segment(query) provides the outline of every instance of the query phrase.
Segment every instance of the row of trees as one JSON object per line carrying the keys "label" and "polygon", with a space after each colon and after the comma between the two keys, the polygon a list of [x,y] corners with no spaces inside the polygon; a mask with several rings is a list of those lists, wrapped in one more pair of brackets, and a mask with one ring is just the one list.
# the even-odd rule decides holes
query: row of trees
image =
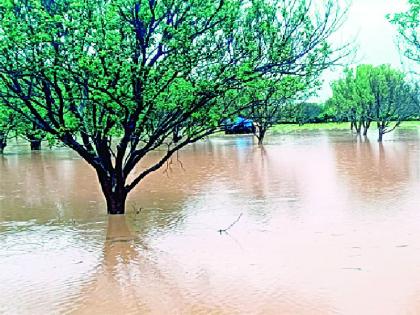
{"label": "row of trees", "polygon": [[33,123],[25,119],[21,116],[16,113],[5,106],[0,105],[0,154],[3,154],[4,150],[6,147],[9,139],[18,137],[27,139],[30,144],[31,150],[40,150],[42,141],[45,137],[45,133],[40,129]]}
{"label": "row of trees", "polygon": [[[420,119],[419,88],[418,82],[414,79],[409,80],[406,74],[387,65],[374,66],[370,65],[360,65],[354,69],[348,68],[344,70],[343,77],[331,84],[333,95],[325,104],[320,104],[304,102],[305,96],[310,95],[311,89],[310,81],[303,85],[299,91],[299,81],[288,82],[285,86],[290,87],[296,87],[289,94],[281,89],[273,89],[271,94],[268,90],[262,99],[252,104],[248,110],[244,112],[245,116],[253,120],[256,127],[255,133],[261,145],[268,129],[275,124],[282,123],[297,123],[302,124],[310,122],[350,122],[351,129],[357,133],[366,136],[369,129],[374,122],[378,129],[378,140],[382,141],[383,135],[395,129],[403,120]],[[259,92],[250,90],[253,94]]]}
{"label": "row of trees", "polygon": [[420,116],[419,93],[419,87],[417,82],[408,80],[406,76],[403,72],[393,69],[388,65],[382,65],[375,67],[371,65],[360,65],[355,69],[346,69],[344,73],[344,77],[332,83],[333,97],[327,101],[326,108],[340,120],[348,121],[358,134],[363,133],[365,137],[373,121],[378,127],[378,141],[382,141],[383,135],[395,129],[404,120]]}
{"label": "row of trees", "polygon": [[[276,95],[277,89],[266,90],[266,94],[255,103],[251,110],[247,112],[247,116],[253,119],[257,126],[256,135],[261,144],[267,131],[273,124],[280,122],[294,122],[303,123],[307,122],[346,121],[351,122],[351,130],[355,129],[359,135],[362,131],[365,136],[372,122],[377,124],[379,136],[377,140],[382,141],[383,135],[393,130],[405,119],[420,117],[419,108],[418,84],[416,81],[408,82],[405,74],[386,65],[375,67],[368,65],[361,65],[355,70],[347,69],[344,74],[344,78],[332,83],[333,97],[323,105],[307,103],[302,101],[316,89],[319,83],[316,77],[294,78],[285,85],[290,88]],[[387,15],[388,20],[397,27],[399,35],[398,41],[400,50],[406,58],[418,64],[420,60],[420,43],[419,39],[420,29],[420,0],[408,0],[408,11]]]}

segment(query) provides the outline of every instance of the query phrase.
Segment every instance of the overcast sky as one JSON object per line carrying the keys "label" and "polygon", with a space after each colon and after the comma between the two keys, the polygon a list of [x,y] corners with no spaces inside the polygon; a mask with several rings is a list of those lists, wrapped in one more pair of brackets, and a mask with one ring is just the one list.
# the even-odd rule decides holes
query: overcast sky
{"label": "overcast sky", "polygon": [[[356,61],[359,63],[366,63],[375,65],[384,64],[390,64],[397,68],[401,68],[401,58],[395,42],[396,36],[396,28],[388,22],[384,15],[391,13],[405,11],[407,7],[406,0],[353,0],[348,15],[347,19],[340,30],[335,36],[333,42],[344,42],[355,38],[357,46],[357,54]],[[330,82],[340,76],[342,69],[338,68],[331,72],[324,73],[325,82],[323,87],[320,91],[318,101],[324,101],[331,95]]]}

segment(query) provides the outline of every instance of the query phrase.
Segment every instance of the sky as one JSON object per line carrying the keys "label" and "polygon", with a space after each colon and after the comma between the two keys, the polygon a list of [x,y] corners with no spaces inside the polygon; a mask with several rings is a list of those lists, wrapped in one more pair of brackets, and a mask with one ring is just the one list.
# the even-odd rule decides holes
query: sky
{"label": "sky", "polygon": [[[350,6],[347,18],[340,30],[336,33],[332,39],[333,43],[337,44],[353,40],[355,40],[357,54],[355,60],[355,64],[371,64],[375,65],[388,64],[396,68],[403,69],[401,63],[402,58],[397,48],[396,39],[397,32],[395,26],[389,23],[385,16],[386,14],[404,11],[407,9],[406,0],[353,0]],[[340,77],[343,68],[338,68],[331,71],[326,71],[323,76],[324,80],[324,85],[318,94],[318,98],[314,101],[324,101],[331,96],[330,82]]]}

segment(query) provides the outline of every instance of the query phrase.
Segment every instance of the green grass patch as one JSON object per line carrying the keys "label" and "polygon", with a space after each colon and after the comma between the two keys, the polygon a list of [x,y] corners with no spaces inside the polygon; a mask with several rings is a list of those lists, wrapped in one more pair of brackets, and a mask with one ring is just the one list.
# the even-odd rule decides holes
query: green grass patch
{"label": "green grass patch", "polygon": [[403,121],[399,127],[400,128],[404,129],[415,128],[419,128],[420,126],[420,121]]}
{"label": "green grass patch", "polygon": [[312,130],[349,130],[350,128],[350,123],[346,122],[342,123],[310,123],[302,125],[296,124],[278,124],[269,129],[271,133],[286,133],[299,131]]}
{"label": "green grass patch", "polygon": [[[296,124],[289,124],[291,123],[283,124],[278,124],[269,129],[269,132],[273,134],[280,133],[286,133],[302,131],[319,130],[350,130],[350,122],[344,122],[336,123],[330,122],[332,123],[310,123],[302,125]],[[405,121],[400,124],[399,129],[403,129],[420,128],[420,121]],[[376,129],[376,123],[372,122],[370,129]]]}

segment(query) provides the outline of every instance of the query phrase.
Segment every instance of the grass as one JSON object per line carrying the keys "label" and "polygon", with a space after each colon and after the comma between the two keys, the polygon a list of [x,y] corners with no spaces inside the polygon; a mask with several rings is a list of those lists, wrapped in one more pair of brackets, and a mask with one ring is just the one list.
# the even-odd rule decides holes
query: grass
{"label": "grass", "polygon": [[414,128],[419,128],[420,126],[420,121],[406,121],[402,122],[399,128],[405,129]]}
{"label": "grass", "polygon": [[[275,125],[268,130],[273,134],[280,133],[286,133],[299,131],[314,130],[350,130],[350,123],[346,122],[335,123],[331,122],[332,123],[310,123],[302,125],[294,124],[286,123],[288,124],[279,124]],[[405,121],[397,128],[403,129],[420,128],[420,121]],[[375,128],[376,126],[373,122],[370,128]]]}
{"label": "grass", "polygon": [[298,131],[313,130],[345,130],[350,129],[350,124],[345,122],[343,123],[334,123],[330,122],[332,123],[310,123],[302,125],[294,124],[286,123],[288,124],[278,124],[273,126],[270,130],[271,133],[286,133]]}

